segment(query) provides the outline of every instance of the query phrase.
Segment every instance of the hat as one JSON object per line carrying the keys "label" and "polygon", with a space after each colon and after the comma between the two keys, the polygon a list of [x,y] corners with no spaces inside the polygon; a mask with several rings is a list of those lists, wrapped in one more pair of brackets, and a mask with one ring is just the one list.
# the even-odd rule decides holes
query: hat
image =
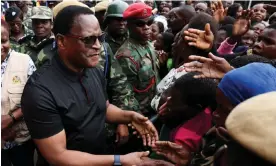
{"label": "hat", "polygon": [[102,1],[96,4],[95,7],[95,12],[98,12],[107,10],[108,4],[109,6],[109,1],[107,0],[103,0],[105,1]]}
{"label": "hat", "polygon": [[134,3],[130,5],[129,6],[125,11],[124,10],[123,17],[125,19],[143,19],[148,18],[152,16],[152,8],[149,6],[143,3]]}
{"label": "hat", "polygon": [[48,19],[52,20],[53,19],[53,15],[52,10],[48,7],[44,6],[41,6],[37,7],[33,7],[32,12],[31,20],[32,19]]}
{"label": "hat", "polygon": [[230,136],[234,139],[240,144],[247,149],[253,152],[262,158],[275,164],[276,164],[276,135],[275,131],[276,121],[276,92],[265,93],[252,98],[240,104],[231,112],[226,121],[226,127]]}
{"label": "hat", "polygon": [[53,8],[53,12],[54,18],[56,17],[59,12],[63,9],[68,6],[76,6],[89,7],[83,3],[80,2],[76,0],[65,0],[59,3]]}
{"label": "hat", "polygon": [[[21,10],[17,7],[15,6],[11,6],[13,7],[8,8],[5,13],[5,17],[6,21],[12,21],[16,18],[21,14],[22,14]],[[23,15],[22,16],[23,18]]]}

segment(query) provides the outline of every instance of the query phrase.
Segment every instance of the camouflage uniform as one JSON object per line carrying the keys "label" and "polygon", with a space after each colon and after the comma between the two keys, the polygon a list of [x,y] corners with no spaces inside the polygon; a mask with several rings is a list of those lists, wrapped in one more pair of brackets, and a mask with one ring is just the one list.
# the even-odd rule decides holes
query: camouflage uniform
{"label": "camouflage uniform", "polygon": [[[53,48],[55,44],[55,39],[53,34],[50,35],[50,36],[38,42],[36,40],[36,36],[34,35],[30,35],[25,37],[19,41],[20,47],[17,51],[23,53],[28,54],[35,63],[37,67],[40,67],[49,57],[46,56],[52,56]],[[41,7],[34,7],[33,6],[31,19],[42,19],[51,20],[52,22],[53,16],[52,12],[50,8],[43,6],[39,6]]]}
{"label": "camouflage uniform", "polygon": [[23,19],[23,24],[27,29],[32,30],[32,22],[31,18],[32,14],[32,8],[30,7],[28,7],[28,10],[26,14],[24,14]]}
{"label": "camouflage uniform", "polygon": [[[136,111],[141,111],[141,113],[146,114],[151,113],[152,110],[150,106],[151,99],[153,98],[156,92],[156,85],[159,81],[158,70],[156,65],[157,59],[156,54],[152,46],[148,41],[146,45],[142,45],[138,43],[134,39],[130,38],[125,41],[123,45],[120,47],[115,56],[127,77],[127,80],[130,84],[132,86],[130,91],[128,93],[130,98],[135,97],[132,99],[125,98],[128,96],[123,96],[120,94],[115,94],[114,98],[120,99],[122,101],[126,102],[125,105],[129,105],[131,107]],[[124,86],[117,82],[117,87],[122,87]],[[136,100],[138,101],[138,105],[136,105]]]}
{"label": "camouflage uniform", "polygon": [[114,55],[117,51],[128,37],[128,34],[125,35],[121,41],[117,40],[117,41],[110,35],[108,33],[107,31],[105,37],[105,42],[107,42],[111,48]]}
{"label": "camouflage uniform", "polygon": [[[12,49],[16,50],[20,49],[17,47],[19,47],[19,43],[18,42],[14,37],[10,36],[10,44]],[[33,35],[33,31],[29,29],[25,26],[23,24],[24,32],[24,36],[20,39],[19,40],[19,41],[25,37],[29,35]]]}

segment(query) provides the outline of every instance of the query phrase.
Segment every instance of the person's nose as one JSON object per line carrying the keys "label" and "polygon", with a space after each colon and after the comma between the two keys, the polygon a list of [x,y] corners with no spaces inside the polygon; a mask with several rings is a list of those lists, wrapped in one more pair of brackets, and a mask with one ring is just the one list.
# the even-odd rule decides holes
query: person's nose
{"label": "person's nose", "polygon": [[99,40],[100,39],[97,39],[92,47],[94,48],[92,49],[98,50],[96,51],[100,50],[102,44],[101,43]]}

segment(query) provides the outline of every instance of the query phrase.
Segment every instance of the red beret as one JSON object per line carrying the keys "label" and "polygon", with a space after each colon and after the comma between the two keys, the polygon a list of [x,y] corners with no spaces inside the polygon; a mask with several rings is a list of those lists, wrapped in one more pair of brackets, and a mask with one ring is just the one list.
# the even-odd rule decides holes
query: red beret
{"label": "red beret", "polygon": [[130,5],[129,6],[124,12],[123,15],[124,20],[125,19],[131,19],[129,18],[136,19],[144,19],[150,17],[152,14],[152,8],[149,6],[143,3],[134,3]]}

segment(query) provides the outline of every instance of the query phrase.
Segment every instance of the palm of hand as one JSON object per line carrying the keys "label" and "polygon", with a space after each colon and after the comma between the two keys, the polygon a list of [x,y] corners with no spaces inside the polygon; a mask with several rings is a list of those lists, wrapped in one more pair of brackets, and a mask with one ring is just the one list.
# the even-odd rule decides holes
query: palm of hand
{"label": "palm of hand", "polygon": [[249,20],[245,19],[240,19],[238,20],[237,20],[233,26],[233,36],[242,36],[248,31],[249,27]]}
{"label": "palm of hand", "polygon": [[225,15],[225,11],[222,7],[222,9],[218,9],[214,12],[213,16],[216,21],[219,22],[220,22],[224,19]]}
{"label": "palm of hand", "polygon": [[150,125],[148,121],[146,122],[138,123],[140,122],[133,121],[132,124],[138,132],[142,135],[144,135],[150,133],[149,129]]}
{"label": "palm of hand", "polygon": [[199,37],[197,41],[196,41],[198,48],[203,49],[203,50],[208,49],[212,46],[212,41],[213,43],[214,38],[213,34],[211,34],[207,35],[203,30],[199,35]]}
{"label": "palm of hand", "polygon": [[184,164],[188,161],[189,155],[185,149],[180,145],[178,145],[174,143],[168,143],[171,145],[167,145],[163,147],[162,152],[163,153],[164,153],[167,158],[175,163],[180,164]]}

